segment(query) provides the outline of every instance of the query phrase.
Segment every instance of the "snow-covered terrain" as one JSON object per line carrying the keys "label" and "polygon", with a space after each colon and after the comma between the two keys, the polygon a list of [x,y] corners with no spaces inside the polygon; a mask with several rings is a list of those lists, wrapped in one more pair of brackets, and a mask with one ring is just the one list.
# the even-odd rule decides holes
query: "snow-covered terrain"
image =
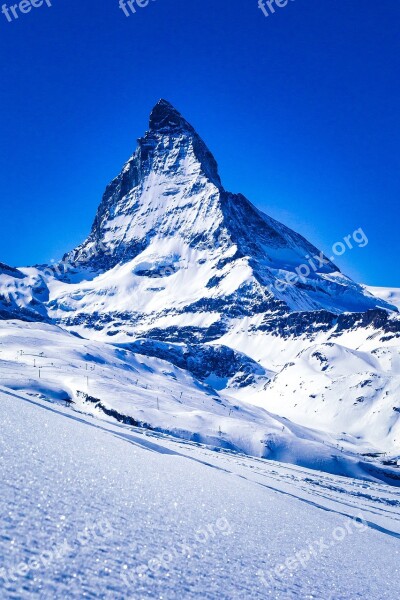
{"label": "snow-covered terrain", "polygon": [[244,196],[231,194],[223,188],[215,159],[194,129],[168,102],[161,100],[152,111],[148,130],[138,143],[138,148],[106,190],[87,240],[65,257],[61,272],[67,263],[69,271],[46,282],[49,290],[48,312],[56,322],[91,337],[94,329],[99,337],[111,336],[121,341],[133,336],[186,340],[213,340],[227,331],[232,318],[260,314],[281,315],[291,311],[327,310],[333,313],[365,311],[379,307],[390,308],[390,304],[372,295],[340,272],[334,263],[303,237],[256,209]]}
{"label": "snow-covered terrain", "polygon": [[369,293],[378,298],[380,298],[393,305],[400,309],[400,289],[394,288],[377,287],[367,286],[363,286]]}
{"label": "snow-covered terrain", "polygon": [[397,484],[400,476],[400,320],[397,293],[363,287],[341,273],[331,257],[327,257],[303,237],[258,210],[244,196],[224,190],[215,159],[193,127],[166,100],[160,100],[151,112],[149,128],[118,176],[107,187],[88,238],[58,264],[14,268],[0,264],[0,379],[6,387],[50,400],[70,403],[72,409],[136,424],[183,438],[325,471]]}
{"label": "snow-covered terrain", "polygon": [[392,600],[400,596],[399,557],[400,523],[400,292],[359,285],[341,273],[333,261],[300,235],[260,212],[244,196],[231,194],[223,188],[215,159],[191,125],[168,102],[161,100],[151,112],[149,129],[120,173],[107,188],[88,238],[58,264],[14,268],[0,262],[0,599],[31,600],[98,598],[117,600],[245,599]]}
{"label": "snow-covered terrain", "polygon": [[383,459],[396,462],[400,456],[400,347],[397,337],[377,330],[374,324],[364,327],[342,329],[337,325],[331,329],[315,328],[312,334],[308,331],[299,336],[289,335],[278,336],[255,329],[249,334],[240,325],[218,341],[232,348],[240,348],[247,355],[264,366],[270,377],[270,383],[254,381],[248,386],[230,390],[230,395],[265,408],[273,413],[297,423],[335,435],[340,446],[345,448],[356,440],[371,443],[376,450],[370,449],[365,453],[381,452]]}
{"label": "snow-covered terrain", "polygon": [[339,445],[340,437],[298,425],[229,395],[240,387],[230,387],[218,392],[208,384],[198,380],[188,372],[162,359],[134,353],[127,349],[85,340],[52,325],[5,321],[0,324],[0,384],[9,389],[23,392],[32,397],[68,406],[72,410],[139,426],[150,431],[166,432],[176,437],[204,443],[213,448],[225,448],[250,455],[283,461],[342,475],[347,475],[375,481],[381,480],[394,485],[400,485],[400,475],[395,468],[364,456],[378,450],[366,439],[352,437],[344,451]]}
{"label": "snow-covered terrain", "polygon": [[197,444],[175,441],[161,434],[98,420],[0,386],[0,479],[2,487],[0,498],[0,572],[1,598],[36,600],[98,598],[117,600],[155,598],[169,600],[254,598],[340,600],[358,599],[392,600],[400,595],[399,559],[400,537],[400,494],[392,487],[331,476],[226,452],[217,454]]}

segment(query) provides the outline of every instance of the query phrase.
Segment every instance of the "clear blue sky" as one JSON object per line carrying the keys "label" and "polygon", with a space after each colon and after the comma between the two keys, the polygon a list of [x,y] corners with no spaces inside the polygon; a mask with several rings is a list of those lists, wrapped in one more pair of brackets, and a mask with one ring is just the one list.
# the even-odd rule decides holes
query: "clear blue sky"
{"label": "clear blue sky", "polygon": [[260,208],[302,233],[329,254],[331,246],[361,226],[370,239],[367,247],[350,251],[336,261],[348,275],[372,285],[400,286],[399,256],[400,128],[400,2],[396,0],[295,0],[266,19],[257,6],[257,0],[156,0],[127,19],[118,7],[118,0],[53,0],[53,6],[37,8],[10,23],[0,13],[0,123],[0,182],[1,190],[0,261],[19,266],[57,259],[87,236],[104,188],[136,147],[136,140],[147,127],[149,110],[161,96],[173,103],[198,130],[216,156],[225,187],[234,192],[241,192]]}

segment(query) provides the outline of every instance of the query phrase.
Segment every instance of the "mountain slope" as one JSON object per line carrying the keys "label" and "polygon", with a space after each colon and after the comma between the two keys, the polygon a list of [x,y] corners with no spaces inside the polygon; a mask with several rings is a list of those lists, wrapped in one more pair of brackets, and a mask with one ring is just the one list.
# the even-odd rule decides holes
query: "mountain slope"
{"label": "mountain slope", "polygon": [[[99,598],[110,600],[129,598],[163,598],[167,600],[230,600],[241,597],[262,600],[267,596],[289,600],[301,598],[392,600],[400,595],[398,575],[399,493],[391,487],[346,479],[228,453],[216,454],[194,443],[175,442],[167,437],[138,429],[100,421],[0,387],[0,452],[4,459],[0,463],[0,510],[1,598],[23,598],[27,600]],[[291,569],[279,569],[288,559]]]}
{"label": "mountain slope", "polygon": [[[187,356],[188,350],[184,348],[180,358],[186,358],[182,368],[165,360],[160,346],[160,357],[147,355],[152,351],[146,346],[138,355],[125,347],[84,340],[52,325],[8,321],[0,323],[0,386],[49,402],[68,406],[75,411],[140,427],[145,430],[163,432],[179,438],[200,442],[217,449],[228,449],[245,454],[278,460],[348,476],[400,485],[400,477],[395,470],[381,465],[376,461],[371,463],[362,458],[361,454],[372,448],[364,440],[351,442],[346,453],[338,453],[334,435],[321,435],[318,431],[299,426],[240,400],[230,397],[229,391],[240,388],[241,379],[249,376],[243,371],[238,356],[229,356],[228,350],[216,349],[209,348],[201,363],[200,352]],[[221,368],[231,375],[229,386],[225,381],[220,392],[211,387],[222,380]],[[260,375],[254,379],[259,383],[269,381]],[[189,370],[203,376],[201,381]]]}
{"label": "mountain slope", "polygon": [[47,310],[45,303],[48,299],[48,289],[42,274],[34,269],[19,269],[0,263],[0,319],[8,319],[17,318],[28,321],[43,321],[47,320]]}
{"label": "mountain slope", "polygon": [[0,322],[0,385],[55,403],[66,404],[81,412],[142,427],[150,431],[163,431],[180,438],[200,441],[214,448],[228,448],[248,454],[369,480],[382,480],[396,486],[400,480],[400,408],[398,404],[400,389],[400,349],[396,335],[388,336],[371,324],[367,327],[307,331],[298,336],[271,333],[251,327],[245,334],[241,326],[213,344],[175,344],[146,339],[112,345],[86,340],[52,325],[7,320]]}
{"label": "mountain slope", "polygon": [[400,289],[396,288],[377,287],[367,286],[363,286],[367,291],[374,296],[380,298],[384,300],[390,304],[395,306],[400,310]]}
{"label": "mountain slope", "polygon": [[179,339],[188,326],[196,339],[215,337],[225,332],[231,318],[264,313],[282,315],[292,311],[328,310],[333,313],[365,311],[377,307],[397,309],[374,297],[341,273],[333,263],[303,237],[259,211],[244,196],[227,193],[222,186],[215,159],[193,128],[168,102],[161,100],[152,111],[148,132],[138,141],[138,147],[121,172],[108,186],[98,210],[90,235],[84,243],[64,257],[68,272],[51,285],[49,307],[52,318],[68,327],[102,330],[120,339],[117,323],[122,322],[125,333],[143,336],[150,332],[152,337],[162,337]]}

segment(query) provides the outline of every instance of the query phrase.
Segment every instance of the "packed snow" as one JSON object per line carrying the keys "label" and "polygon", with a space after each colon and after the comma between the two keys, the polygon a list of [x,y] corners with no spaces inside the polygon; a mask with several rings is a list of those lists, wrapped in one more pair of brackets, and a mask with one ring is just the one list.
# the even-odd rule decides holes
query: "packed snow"
{"label": "packed snow", "polygon": [[0,391],[1,510],[0,565],[1,598],[49,600],[99,598],[116,600],[154,598],[167,600],[255,598],[292,598],[392,600],[400,595],[399,558],[400,541],[399,492],[388,486],[337,477],[225,452],[217,454],[198,444],[176,441],[164,435],[99,420],[2,387]]}

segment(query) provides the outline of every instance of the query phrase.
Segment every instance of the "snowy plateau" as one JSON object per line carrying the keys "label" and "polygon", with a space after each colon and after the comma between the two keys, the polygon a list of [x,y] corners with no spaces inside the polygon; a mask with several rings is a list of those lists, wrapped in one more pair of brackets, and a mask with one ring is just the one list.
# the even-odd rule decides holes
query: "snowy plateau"
{"label": "snowy plateau", "polygon": [[[1,463],[0,598],[25,599],[103,598],[141,600],[303,598],[323,600],[392,599],[400,596],[399,559],[400,539],[400,290],[362,286],[344,275],[336,265],[300,235],[258,210],[242,195],[224,190],[214,157],[196,131],[172,105],[161,99],[151,111],[149,128],[118,176],[107,186],[88,238],[56,264],[16,268],[0,263],[0,349]],[[306,277],[295,278],[298,267],[311,257],[323,257]]]}

